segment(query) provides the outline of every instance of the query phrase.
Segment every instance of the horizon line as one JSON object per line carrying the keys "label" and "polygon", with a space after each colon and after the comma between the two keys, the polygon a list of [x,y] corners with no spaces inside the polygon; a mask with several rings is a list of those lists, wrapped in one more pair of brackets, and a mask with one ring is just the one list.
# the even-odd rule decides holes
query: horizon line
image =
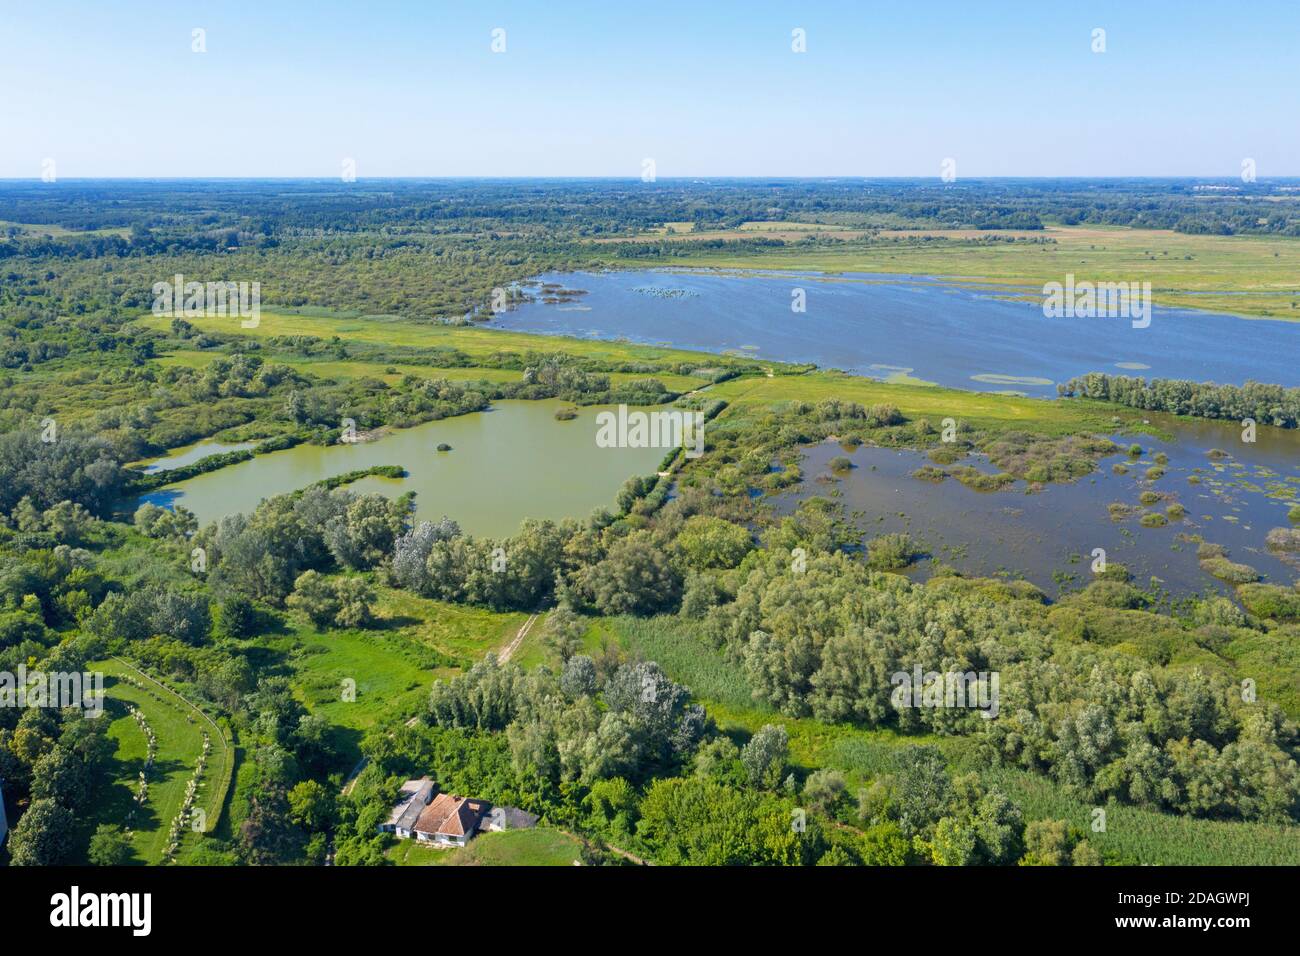
{"label": "horizon line", "polygon": [[660,176],[648,181],[637,175],[577,174],[551,175],[498,175],[430,174],[379,176],[358,176],[349,181],[335,175],[250,175],[244,176],[198,175],[61,176],[49,183],[39,176],[17,177],[0,176],[0,183],[37,183],[54,186],[62,182],[159,182],[214,181],[235,182],[288,181],[335,182],[345,185],[368,182],[413,181],[579,181],[642,182],[646,185],[668,182],[696,182],[705,180],[752,181],[778,180],[787,181],[938,181],[944,185],[955,185],[964,181],[1066,180],[1105,181],[1125,180],[1190,181],[1223,181],[1248,186],[1269,182],[1300,181],[1300,174],[1259,176],[1252,182],[1241,181],[1240,174],[1050,174],[963,175],[947,183],[938,175],[863,175],[857,174],[825,175],[775,174],[770,175],[696,174]]}

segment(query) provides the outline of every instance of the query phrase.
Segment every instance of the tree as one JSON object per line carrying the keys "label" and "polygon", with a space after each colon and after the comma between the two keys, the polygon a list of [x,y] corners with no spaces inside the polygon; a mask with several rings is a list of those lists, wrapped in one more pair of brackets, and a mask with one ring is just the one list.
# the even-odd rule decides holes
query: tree
{"label": "tree", "polygon": [[372,568],[392,554],[395,540],[405,529],[407,514],[406,506],[380,495],[364,495],[356,498],[348,504],[345,513],[329,520],[324,529],[325,542],[337,562],[344,567],[356,570]]}
{"label": "tree", "polygon": [[687,519],[675,542],[689,567],[696,570],[722,569],[735,567],[753,546],[751,535],[748,529],[720,518],[702,515],[696,515]]}
{"label": "tree", "polygon": [[788,756],[789,735],[783,726],[766,724],[746,744],[741,752],[741,758],[751,785],[773,790],[783,777]]}
{"label": "tree", "polygon": [[951,783],[942,752],[932,744],[901,748],[896,757],[897,770],[894,776],[897,819],[903,832],[908,835],[919,833],[938,821],[947,809],[952,790]]}
{"label": "tree", "polygon": [[288,797],[291,819],[306,830],[311,833],[326,831],[333,826],[336,812],[334,791],[314,779],[298,782],[289,792]]}
{"label": "tree", "polygon": [[88,851],[88,860],[92,865],[108,867],[125,865],[130,862],[132,855],[132,844],[120,825],[111,824],[100,824],[91,838]]}
{"label": "tree", "polygon": [[372,607],[375,600],[375,593],[367,581],[359,577],[343,577],[334,580],[333,587],[338,604],[338,608],[334,616],[334,623],[340,627],[364,628],[370,625],[373,621]]}
{"label": "tree", "polygon": [[804,783],[803,794],[805,802],[822,814],[832,815],[836,805],[844,794],[846,787],[846,780],[841,772],[832,768],[823,768],[812,773]]}
{"label": "tree", "polygon": [[604,560],[583,570],[580,576],[580,586],[593,605],[605,614],[652,613],[675,604],[680,586],[680,582],[663,551],[652,543],[649,532],[638,532],[615,543]]}
{"label": "tree", "polygon": [[17,866],[53,866],[66,863],[72,848],[72,834],[75,823],[74,813],[51,798],[34,799],[26,811],[19,819],[10,836],[9,845],[11,864]]}
{"label": "tree", "polygon": [[216,603],[213,625],[214,632],[224,638],[240,638],[250,636],[254,631],[257,621],[257,614],[253,604],[246,596],[234,594],[223,598]]}
{"label": "tree", "polygon": [[561,605],[548,613],[542,629],[543,644],[562,665],[583,648],[583,639],[588,627],[586,620],[575,613],[567,606]]}
{"label": "tree", "polygon": [[90,791],[91,782],[88,778],[87,767],[77,755],[60,746],[56,747],[38,759],[33,766],[31,791],[34,798],[55,800],[62,806],[75,810],[84,804]]}
{"label": "tree", "polygon": [[1071,847],[1071,841],[1068,823],[1062,820],[1034,820],[1027,825],[1024,838],[1026,851],[1020,865],[1031,866],[1063,866],[1067,864]]}
{"label": "tree", "polygon": [[587,655],[575,654],[565,661],[560,680],[561,690],[571,699],[587,696],[594,696],[597,689],[597,676],[594,661]]}
{"label": "tree", "polygon": [[285,601],[288,606],[302,612],[319,628],[327,627],[333,622],[341,608],[341,603],[334,588],[328,578],[313,570],[302,573],[295,581],[293,592]]}

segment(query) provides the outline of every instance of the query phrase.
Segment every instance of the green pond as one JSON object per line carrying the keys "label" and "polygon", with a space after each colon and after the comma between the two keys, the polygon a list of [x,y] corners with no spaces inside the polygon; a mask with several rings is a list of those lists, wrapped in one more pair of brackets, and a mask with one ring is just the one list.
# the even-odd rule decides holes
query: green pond
{"label": "green pond", "polygon": [[[376,442],[327,446],[302,445],[268,454],[153,491],[137,500],[167,506],[180,505],[194,512],[202,525],[235,512],[251,512],[262,499],[293,491],[326,478],[379,465],[402,465],[409,474],[405,479],[366,478],[347,486],[351,491],[395,496],[416,491],[417,518],[435,520],[446,514],[475,536],[503,537],[515,533],[522,518],[584,517],[597,507],[612,507],[617,490],[629,476],[653,474],[667,453],[663,448],[600,448],[596,443],[596,414],[609,406],[579,407],[577,419],[557,422],[553,412],[567,403],[550,401],[501,401],[485,412],[455,417],[391,432]],[[449,452],[436,451],[440,442],[452,446]]]}

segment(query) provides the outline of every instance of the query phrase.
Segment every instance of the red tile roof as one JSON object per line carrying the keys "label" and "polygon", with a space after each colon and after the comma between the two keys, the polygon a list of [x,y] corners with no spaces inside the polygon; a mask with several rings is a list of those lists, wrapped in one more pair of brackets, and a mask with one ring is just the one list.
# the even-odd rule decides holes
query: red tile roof
{"label": "red tile roof", "polygon": [[483,803],[444,793],[438,795],[421,813],[413,828],[416,832],[434,835],[439,834],[454,836],[465,836],[473,833],[476,828],[484,807]]}

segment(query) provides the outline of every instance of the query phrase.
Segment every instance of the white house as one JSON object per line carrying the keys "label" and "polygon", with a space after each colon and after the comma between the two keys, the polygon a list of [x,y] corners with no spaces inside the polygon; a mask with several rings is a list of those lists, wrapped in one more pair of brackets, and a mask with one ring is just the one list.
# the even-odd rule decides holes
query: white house
{"label": "white house", "polygon": [[399,798],[386,822],[379,825],[379,831],[393,833],[403,839],[412,838],[415,824],[432,800],[435,788],[433,783],[427,776],[416,780],[408,780],[402,786],[399,792]]}
{"label": "white house", "polygon": [[465,846],[478,830],[480,822],[488,806],[485,802],[443,793],[439,795],[423,810],[413,828],[415,838],[419,841],[452,846]]}

